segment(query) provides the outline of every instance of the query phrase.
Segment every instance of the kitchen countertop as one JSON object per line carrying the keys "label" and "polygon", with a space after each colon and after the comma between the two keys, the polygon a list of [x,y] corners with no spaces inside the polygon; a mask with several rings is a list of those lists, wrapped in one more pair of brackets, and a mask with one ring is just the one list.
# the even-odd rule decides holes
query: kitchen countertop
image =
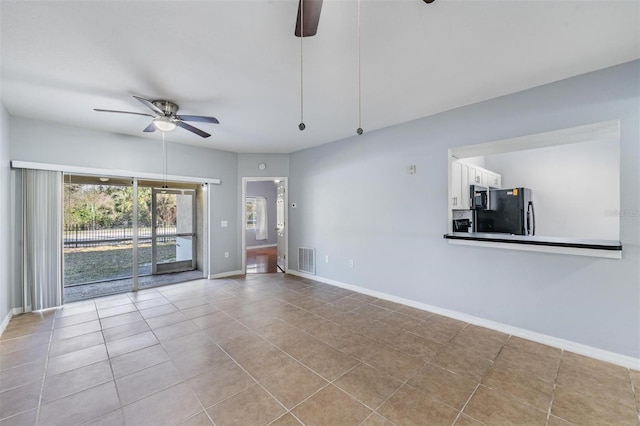
{"label": "kitchen countertop", "polygon": [[538,236],[529,236],[494,233],[455,232],[444,234],[444,239],[455,240],[480,241],[513,244],[530,245],[586,249],[617,251],[622,251],[622,242],[615,240],[579,239],[575,238],[554,237]]}

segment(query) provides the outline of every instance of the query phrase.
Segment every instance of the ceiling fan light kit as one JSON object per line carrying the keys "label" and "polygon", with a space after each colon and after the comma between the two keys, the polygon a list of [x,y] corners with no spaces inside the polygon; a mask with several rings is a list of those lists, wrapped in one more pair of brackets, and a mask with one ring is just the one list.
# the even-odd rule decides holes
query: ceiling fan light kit
{"label": "ceiling fan light kit", "polygon": [[158,117],[153,120],[153,125],[159,130],[165,132],[167,132],[175,130],[176,126],[176,124],[170,119],[166,117]]}

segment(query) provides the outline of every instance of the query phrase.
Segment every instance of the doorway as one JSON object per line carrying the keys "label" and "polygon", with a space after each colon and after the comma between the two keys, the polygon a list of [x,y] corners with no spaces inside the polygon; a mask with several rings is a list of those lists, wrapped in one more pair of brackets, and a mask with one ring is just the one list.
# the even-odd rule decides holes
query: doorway
{"label": "doorway", "polygon": [[285,273],[287,269],[287,178],[243,178],[242,195],[242,251],[243,255],[242,264],[243,271],[247,274],[262,273]]}

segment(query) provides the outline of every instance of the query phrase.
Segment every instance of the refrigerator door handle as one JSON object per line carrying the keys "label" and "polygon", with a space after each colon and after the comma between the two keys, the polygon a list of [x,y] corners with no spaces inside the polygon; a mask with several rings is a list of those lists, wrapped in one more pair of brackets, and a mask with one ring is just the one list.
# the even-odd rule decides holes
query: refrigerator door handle
{"label": "refrigerator door handle", "polygon": [[527,234],[533,236],[535,235],[535,213],[533,204],[532,200],[528,202],[527,211]]}

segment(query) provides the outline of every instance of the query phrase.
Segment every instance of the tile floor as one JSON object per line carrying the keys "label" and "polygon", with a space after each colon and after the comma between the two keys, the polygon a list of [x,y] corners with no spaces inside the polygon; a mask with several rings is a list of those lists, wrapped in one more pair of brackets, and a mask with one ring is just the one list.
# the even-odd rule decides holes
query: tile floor
{"label": "tile floor", "polygon": [[570,425],[639,425],[640,372],[623,368],[384,300],[284,274],[272,274],[211,281],[203,280],[69,304],[60,310],[15,316],[0,338],[0,425],[7,425],[328,425]]}

